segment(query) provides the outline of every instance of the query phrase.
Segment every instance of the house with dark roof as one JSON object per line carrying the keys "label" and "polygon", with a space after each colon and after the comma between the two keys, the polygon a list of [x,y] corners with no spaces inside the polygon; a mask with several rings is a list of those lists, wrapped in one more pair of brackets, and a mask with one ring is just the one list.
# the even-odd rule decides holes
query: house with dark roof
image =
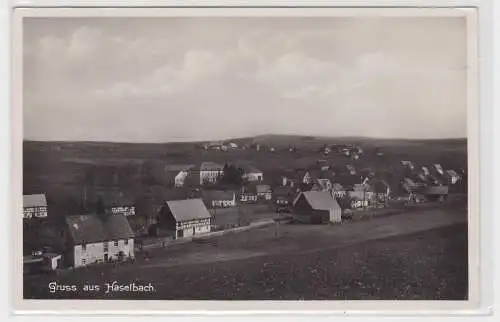
{"label": "house with dark roof", "polygon": [[252,165],[248,164],[243,164],[237,167],[242,170],[243,173],[241,177],[249,182],[259,182],[263,180],[263,172]]}
{"label": "house with dark roof", "polygon": [[202,190],[202,198],[206,206],[210,208],[227,208],[236,206],[236,192],[232,191],[218,190]]}
{"label": "house with dark roof", "polygon": [[332,189],[332,183],[330,179],[326,178],[318,178],[314,180],[311,190],[314,191],[325,191],[330,192]]}
{"label": "house with dark roof", "polygon": [[211,222],[211,216],[205,205],[201,199],[188,199],[184,200],[174,200],[165,202],[158,215],[158,228],[169,231],[175,239],[180,238],[198,235],[210,232]]}
{"label": "house with dark roof", "polygon": [[94,263],[106,262],[112,260],[123,260],[129,258],[134,258],[134,234],[126,217],[122,215],[104,215],[91,214],[87,215],[69,216],[65,218],[67,231],[65,233],[66,237],[67,247],[66,259],[68,264],[76,268]]}
{"label": "house with dark roof", "polygon": [[259,184],[255,186],[256,192],[258,197],[265,200],[272,200],[272,189],[270,185],[264,184]]}
{"label": "house with dark roof", "polygon": [[253,203],[257,203],[258,201],[258,197],[256,188],[253,184],[248,186],[243,186],[240,191],[239,194],[238,199],[240,203],[247,203],[245,204]]}
{"label": "house with dark roof", "polygon": [[135,199],[129,195],[127,195],[121,191],[115,190],[103,190],[95,193],[98,199],[98,203],[100,199],[103,204],[105,212],[112,214],[121,214],[127,217],[136,215]]}
{"label": "house with dark roof", "polygon": [[306,191],[300,193],[293,202],[294,219],[303,223],[317,223],[319,224],[331,222],[341,222],[342,209],[336,200],[332,197],[330,193],[322,191]]}
{"label": "house with dark roof", "polygon": [[45,194],[33,194],[29,195],[23,195],[23,219],[40,218],[46,218],[48,215],[48,211],[47,202]]}
{"label": "house with dark roof", "polygon": [[336,182],[335,181],[332,185],[331,193],[334,198],[343,198],[345,197],[347,193],[344,187],[340,184]]}

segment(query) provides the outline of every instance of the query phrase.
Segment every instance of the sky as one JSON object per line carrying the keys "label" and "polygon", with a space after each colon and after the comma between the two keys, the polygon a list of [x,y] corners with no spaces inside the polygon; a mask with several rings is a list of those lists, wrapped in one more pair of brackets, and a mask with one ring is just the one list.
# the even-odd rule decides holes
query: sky
{"label": "sky", "polygon": [[233,18],[209,17],[124,18],[100,18],[25,18],[23,28],[23,102],[24,136],[26,140],[140,142],[160,142],[222,139],[267,134],[284,134],[330,136],[360,136],[386,138],[466,138],[466,20],[458,17],[378,17],[265,17]]}

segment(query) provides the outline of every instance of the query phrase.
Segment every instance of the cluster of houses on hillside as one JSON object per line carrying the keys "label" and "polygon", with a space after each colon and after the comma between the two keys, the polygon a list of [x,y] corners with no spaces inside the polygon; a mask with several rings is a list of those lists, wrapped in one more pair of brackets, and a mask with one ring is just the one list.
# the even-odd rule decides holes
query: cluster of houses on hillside
{"label": "cluster of houses on hillside", "polygon": [[[316,164],[306,169],[291,169],[267,174],[250,164],[244,163],[235,165],[240,171],[243,182],[240,187],[229,189],[216,186],[228,165],[206,161],[197,166],[192,164],[163,166],[163,173],[167,174],[165,184],[175,189],[193,189],[189,195],[171,200],[163,200],[158,209],[153,236],[170,236],[174,239],[194,236],[211,232],[214,226],[211,209],[236,207],[247,204],[259,204],[274,205],[277,212],[290,212],[298,222],[322,223],[342,221],[344,213],[361,208],[387,206],[390,201],[401,201],[415,203],[431,199],[444,199],[449,192],[449,187],[460,183],[466,174],[463,170],[444,169],[440,164],[422,165],[418,166],[409,160],[401,161],[400,170],[397,175],[385,177],[369,169],[357,169],[351,164],[333,165],[324,160],[319,160]],[[52,270],[61,265],[79,267],[95,263],[135,258],[134,240],[137,234],[131,229],[130,218],[142,215],[137,212],[135,201],[120,194],[112,194],[101,191],[99,199],[103,204],[95,210],[86,214],[67,216],[60,234],[64,244],[64,254],[36,251],[25,257],[25,264],[46,263]],[[23,221],[27,223],[46,220],[49,213],[47,199],[44,194],[24,195],[23,202]]]}

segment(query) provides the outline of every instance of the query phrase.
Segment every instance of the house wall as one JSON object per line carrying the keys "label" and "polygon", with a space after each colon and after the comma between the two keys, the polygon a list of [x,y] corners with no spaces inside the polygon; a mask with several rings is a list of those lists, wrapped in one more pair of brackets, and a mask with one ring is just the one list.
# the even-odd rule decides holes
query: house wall
{"label": "house wall", "polygon": [[111,212],[114,214],[121,214],[125,216],[133,216],[136,214],[135,211],[135,206],[120,206],[118,207],[113,207],[111,208]]}
{"label": "house wall", "polygon": [[100,261],[104,260],[104,242],[99,242],[97,243],[85,244],[85,249],[83,249],[82,245],[74,245],[74,261],[73,265],[75,268],[84,266]]}
{"label": "house wall", "polygon": [[74,267],[80,267],[99,262],[103,262],[105,258],[105,254],[108,254],[108,259],[118,259],[119,253],[123,252],[125,258],[135,258],[134,249],[134,240],[131,238],[126,240],[124,239],[113,241],[108,241],[86,244],[84,248],[83,245],[74,245]]}
{"label": "house wall", "polygon": [[248,181],[262,181],[263,179],[263,174],[261,173],[248,173],[246,177]]}
{"label": "house wall", "polygon": [[176,188],[177,187],[183,187],[186,179],[188,175],[188,172],[186,171],[180,171],[176,176],[174,180]]}
{"label": "house wall", "polygon": [[47,217],[48,213],[47,207],[45,206],[41,207],[27,207],[23,208],[23,216],[25,219],[34,218],[32,217],[38,218],[42,218]]}
{"label": "house wall", "polygon": [[329,215],[329,221],[333,223],[337,222],[341,222],[342,218],[341,220],[342,210],[339,208],[333,208],[335,209],[331,209]]}
{"label": "house wall", "polygon": [[258,193],[257,195],[262,198],[266,200],[271,200],[272,198],[272,193],[270,192],[265,192],[263,193]]}
{"label": "house wall", "polygon": [[200,184],[203,184],[208,181],[209,182],[214,183],[216,182],[218,177],[222,174],[222,171],[218,170],[204,170],[200,171]]}
{"label": "house wall", "polygon": [[257,202],[258,198],[258,196],[257,195],[243,194],[240,197],[240,201],[243,202]]}
{"label": "house wall", "polygon": [[236,204],[234,199],[232,200],[213,200],[212,203],[212,207],[234,207]]}
{"label": "house wall", "polygon": [[205,219],[201,219],[188,222],[176,223],[176,238],[185,237],[189,237],[206,233],[210,232],[210,227],[211,223],[210,217]]}

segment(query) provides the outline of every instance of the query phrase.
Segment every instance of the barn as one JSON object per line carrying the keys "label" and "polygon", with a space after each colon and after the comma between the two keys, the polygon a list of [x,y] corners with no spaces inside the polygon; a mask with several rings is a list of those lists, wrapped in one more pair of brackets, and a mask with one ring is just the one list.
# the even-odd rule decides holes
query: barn
{"label": "barn", "polygon": [[293,206],[295,217],[299,222],[321,224],[331,222],[340,222],[342,213],[341,207],[339,205],[329,192],[323,191],[306,191],[299,194],[294,201]]}

